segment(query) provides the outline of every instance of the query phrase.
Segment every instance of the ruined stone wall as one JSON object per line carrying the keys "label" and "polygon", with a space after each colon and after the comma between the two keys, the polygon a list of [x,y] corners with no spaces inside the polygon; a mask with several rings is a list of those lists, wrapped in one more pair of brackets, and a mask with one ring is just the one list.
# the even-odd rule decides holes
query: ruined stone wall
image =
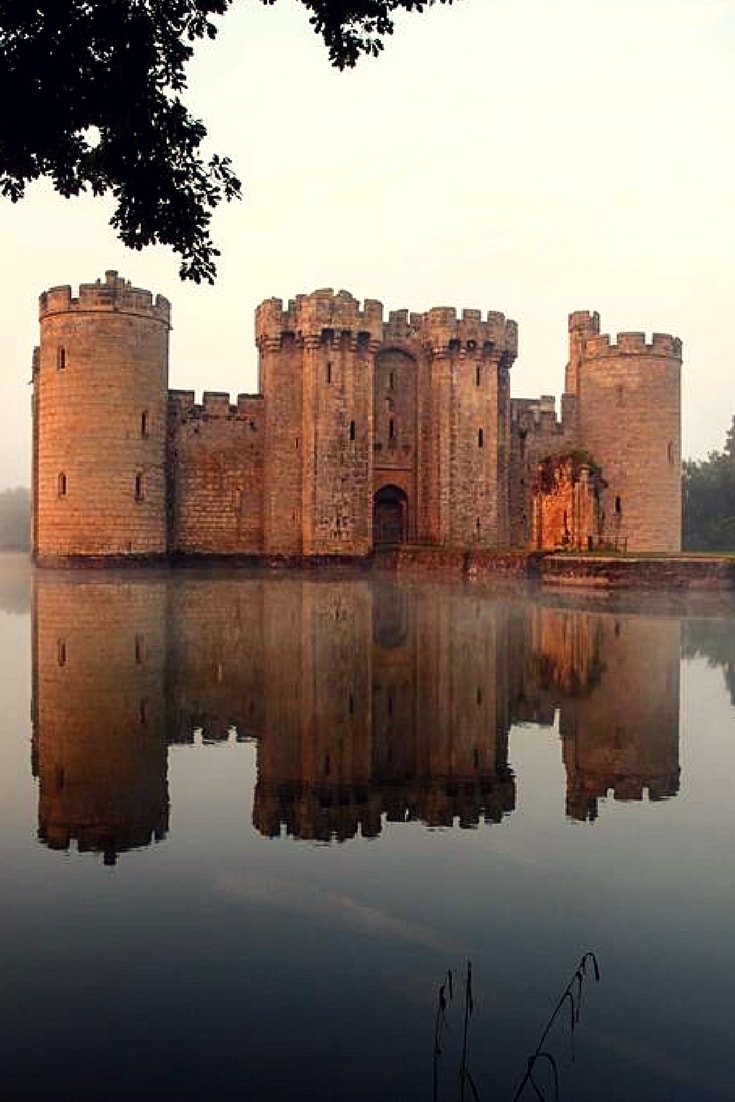
{"label": "ruined stone wall", "polygon": [[531,547],[536,550],[576,550],[591,551],[597,548],[603,540],[603,531],[600,502],[605,486],[597,469],[575,454],[563,454],[547,458],[539,463],[533,485],[533,515]]}
{"label": "ruined stone wall", "polygon": [[600,466],[607,486],[602,501],[607,541],[629,551],[679,551],[681,547],[681,496],[680,395],[681,341],[667,334],[655,334],[647,345],[644,333],[619,333],[615,342],[605,335],[590,335],[585,338],[579,368],[578,419],[580,440]]}
{"label": "ruined stone wall", "polygon": [[568,446],[572,438],[567,418],[557,419],[554,396],[543,395],[540,399],[511,398],[509,465],[509,545],[516,548],[531,548],[535,546],[533,523],[534,511],[533,498],[539,463],[549,456],[557,454]]}
{"label": "ruined stone wall", "polygon": [[169,394],[168,423],[169,549],[176,554],[256,554],[263,550],[264,419],[263,400],[259,396],[239,395],[236,405],[231,405],[228,394],[204,393],[202,405],[195,405],[193,392],[174,391]]}
{"label": "ruined stone wall", "polygon": [[170,308],[166,299],[132,287],[115,272],[107,272],[105,282],[82,285],[76,298],[69,287],[54,288],[40,296],[40,347],[34,363],[33,539],[32,552],[37,561],[64,560],[74,556],[163,555],[166,551],[166,479],[165,446]]}
{"label": "ruined stone wall", "polygon": [[166,586],[165,578],[125,581],[89,576],[60,577],[43,573],[33,577],[33,768],[39,780],[39,837],[52,849],[67,849],[74,840],[79,849],[102,853],[109,864],[122,852],[163,837],[168,828],[166,713]]}

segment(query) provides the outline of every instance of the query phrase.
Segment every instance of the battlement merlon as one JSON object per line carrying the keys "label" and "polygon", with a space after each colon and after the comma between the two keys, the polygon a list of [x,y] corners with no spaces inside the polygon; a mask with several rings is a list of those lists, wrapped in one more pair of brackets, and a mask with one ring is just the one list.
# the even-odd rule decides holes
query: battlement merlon
{"label": "battlement merlon", "polygon": [[680,339],[669,334],[653,333],[650,343],[646,343],[646,335],[642,332],[620,332],[613,341],[609,334],[598,335],[587,338],[584,350],[584,360],[629,355],[668,358],[682,362],[682,343]]}
{"label": "battlement merlon", "polygon": [[298,338],[322,338],[325,333],[338,337],[345,332],[356,338],[366,333],[371,343],[380,344],[383,337],[383,306],[378,300],[366,299],[361,310],[359,301],[343,289],[336,294],[329,288],[316,291],[308,295],[299,295],[284,308],[282,300],[277,298],[268,299],[257,307],[255,318],[256,342],[259,346],[262,342],[280,340],[284,334],[292,334]]}
{"label": "battlement merlon", "polygon": [[430,310],[422,317],[420,328],[421,339],[435,354],[454,351],[472,354],[486,354],[497,358],[505,367],[509,367],[516,358],[518,350],[518,330],[516,322],[507,318],[500,312],[488,311],[484,321],[480,310],[464,309],[459,319],[454,308],[438,307]]}
{"label": "battlement merlon", "polygon": [[599,334],[600,330],[600,316],[598,312],[582,311],[574,311],[568,315],[568,329],[570,333],[575,333],[579,332],[591,336]]}
{"label": "battlement merlon", "polygon": [[263,396],[258,394],[239,393],[233,403],[229,392],[203,392],[201,405],[196,403],[194,390],[168,390],[168,417],[181,420],[214,419],[257,419],[263,411]]}
{"label": "battlement merlon", "polygon": [[40,320],[52,315],[64,313],[101,312],[126,313],[147,317],[165,324],[167,328],[171,328],[171,307],[169,301],[162,295],[153,296],[150,291],[133,287],[130,282],[118,276],[115,270],[105,272],[105,281],[97,280],[94,284],[80,284],[78,296],[73,298],[72,289],[69,285],[54,287],[41,294],[39,300],[39,316]]}

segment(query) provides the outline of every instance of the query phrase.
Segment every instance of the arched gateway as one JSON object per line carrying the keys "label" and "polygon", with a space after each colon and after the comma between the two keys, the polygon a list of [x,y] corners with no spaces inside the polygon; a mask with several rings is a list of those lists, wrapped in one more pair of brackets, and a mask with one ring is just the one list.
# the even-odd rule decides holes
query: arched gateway
{"label": "arched gateway", "polygon": [[405,492],[395,485],[387,484],[380,488],[374,495],[373,520],[373,539],[375,545],[394,545],[406,542],[408,530],[408,500]]}

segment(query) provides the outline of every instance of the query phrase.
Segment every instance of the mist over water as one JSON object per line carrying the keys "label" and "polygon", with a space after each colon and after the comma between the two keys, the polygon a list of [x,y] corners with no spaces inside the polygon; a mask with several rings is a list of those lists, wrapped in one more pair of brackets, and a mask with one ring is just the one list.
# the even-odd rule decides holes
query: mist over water
{"label": "mist over water", "polygon": [[[632,595],[594,598],[369,577],[188,571],[33,572],[18,558],[0,560],[0,682],[6,722],[0,739],[1,1027],[6,1095],[15,1098],[431,1098],[435,995],[444,974],[472,958],[475,1008],[470,1031],[470,1067],[482,1098],[511,1098],[542,1027],[583,951],[595,950],[602,968],[601,983],[587,985],[573,1050],[566,1024],[551,1035],[565,1099],[731,1098],[727,1040],[735,1006],[733,806],[730,778],[735,764],[735,608],[727,595],[691,603]],[[441,1098],[456,1098],[461,1012],[454,1006],[440,1061]]]}

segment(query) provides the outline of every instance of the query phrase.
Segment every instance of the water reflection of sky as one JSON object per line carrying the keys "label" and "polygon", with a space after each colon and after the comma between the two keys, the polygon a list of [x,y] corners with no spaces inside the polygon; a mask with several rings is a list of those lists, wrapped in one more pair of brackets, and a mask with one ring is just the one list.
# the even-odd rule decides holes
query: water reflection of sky
{"label": "water reflection of sky", "polygon": [[[565,1099],[730,1098],[728,1031],[733,1012],[735,867],[731,778],[735,761],[735,713],[727,687],[734,633],[721,602],[689,610],[632,601],[581,612],[574,599],[550,598],[531,604],[508,592],[497,597],[453,586],[406,586],[280,577],[266,580],[155,574],[40,576],[30,618],[25,574],[12,583],[0,577],[4,733],[0,743],[3,994],[0,1001],[6,1095],[15,1098],[430,1098],[434,997],[444,971],[472,957],[477,1011],[471,1034],[471,1069],[483,1096],[507,1098],[573,965],[587,947],[599,953],[603,982],[587,991],[575,1065],[570,1067],[568,1031],[556,1037]],[[445,1046],[446,1098],[456,1097],[456,1017]]]}

